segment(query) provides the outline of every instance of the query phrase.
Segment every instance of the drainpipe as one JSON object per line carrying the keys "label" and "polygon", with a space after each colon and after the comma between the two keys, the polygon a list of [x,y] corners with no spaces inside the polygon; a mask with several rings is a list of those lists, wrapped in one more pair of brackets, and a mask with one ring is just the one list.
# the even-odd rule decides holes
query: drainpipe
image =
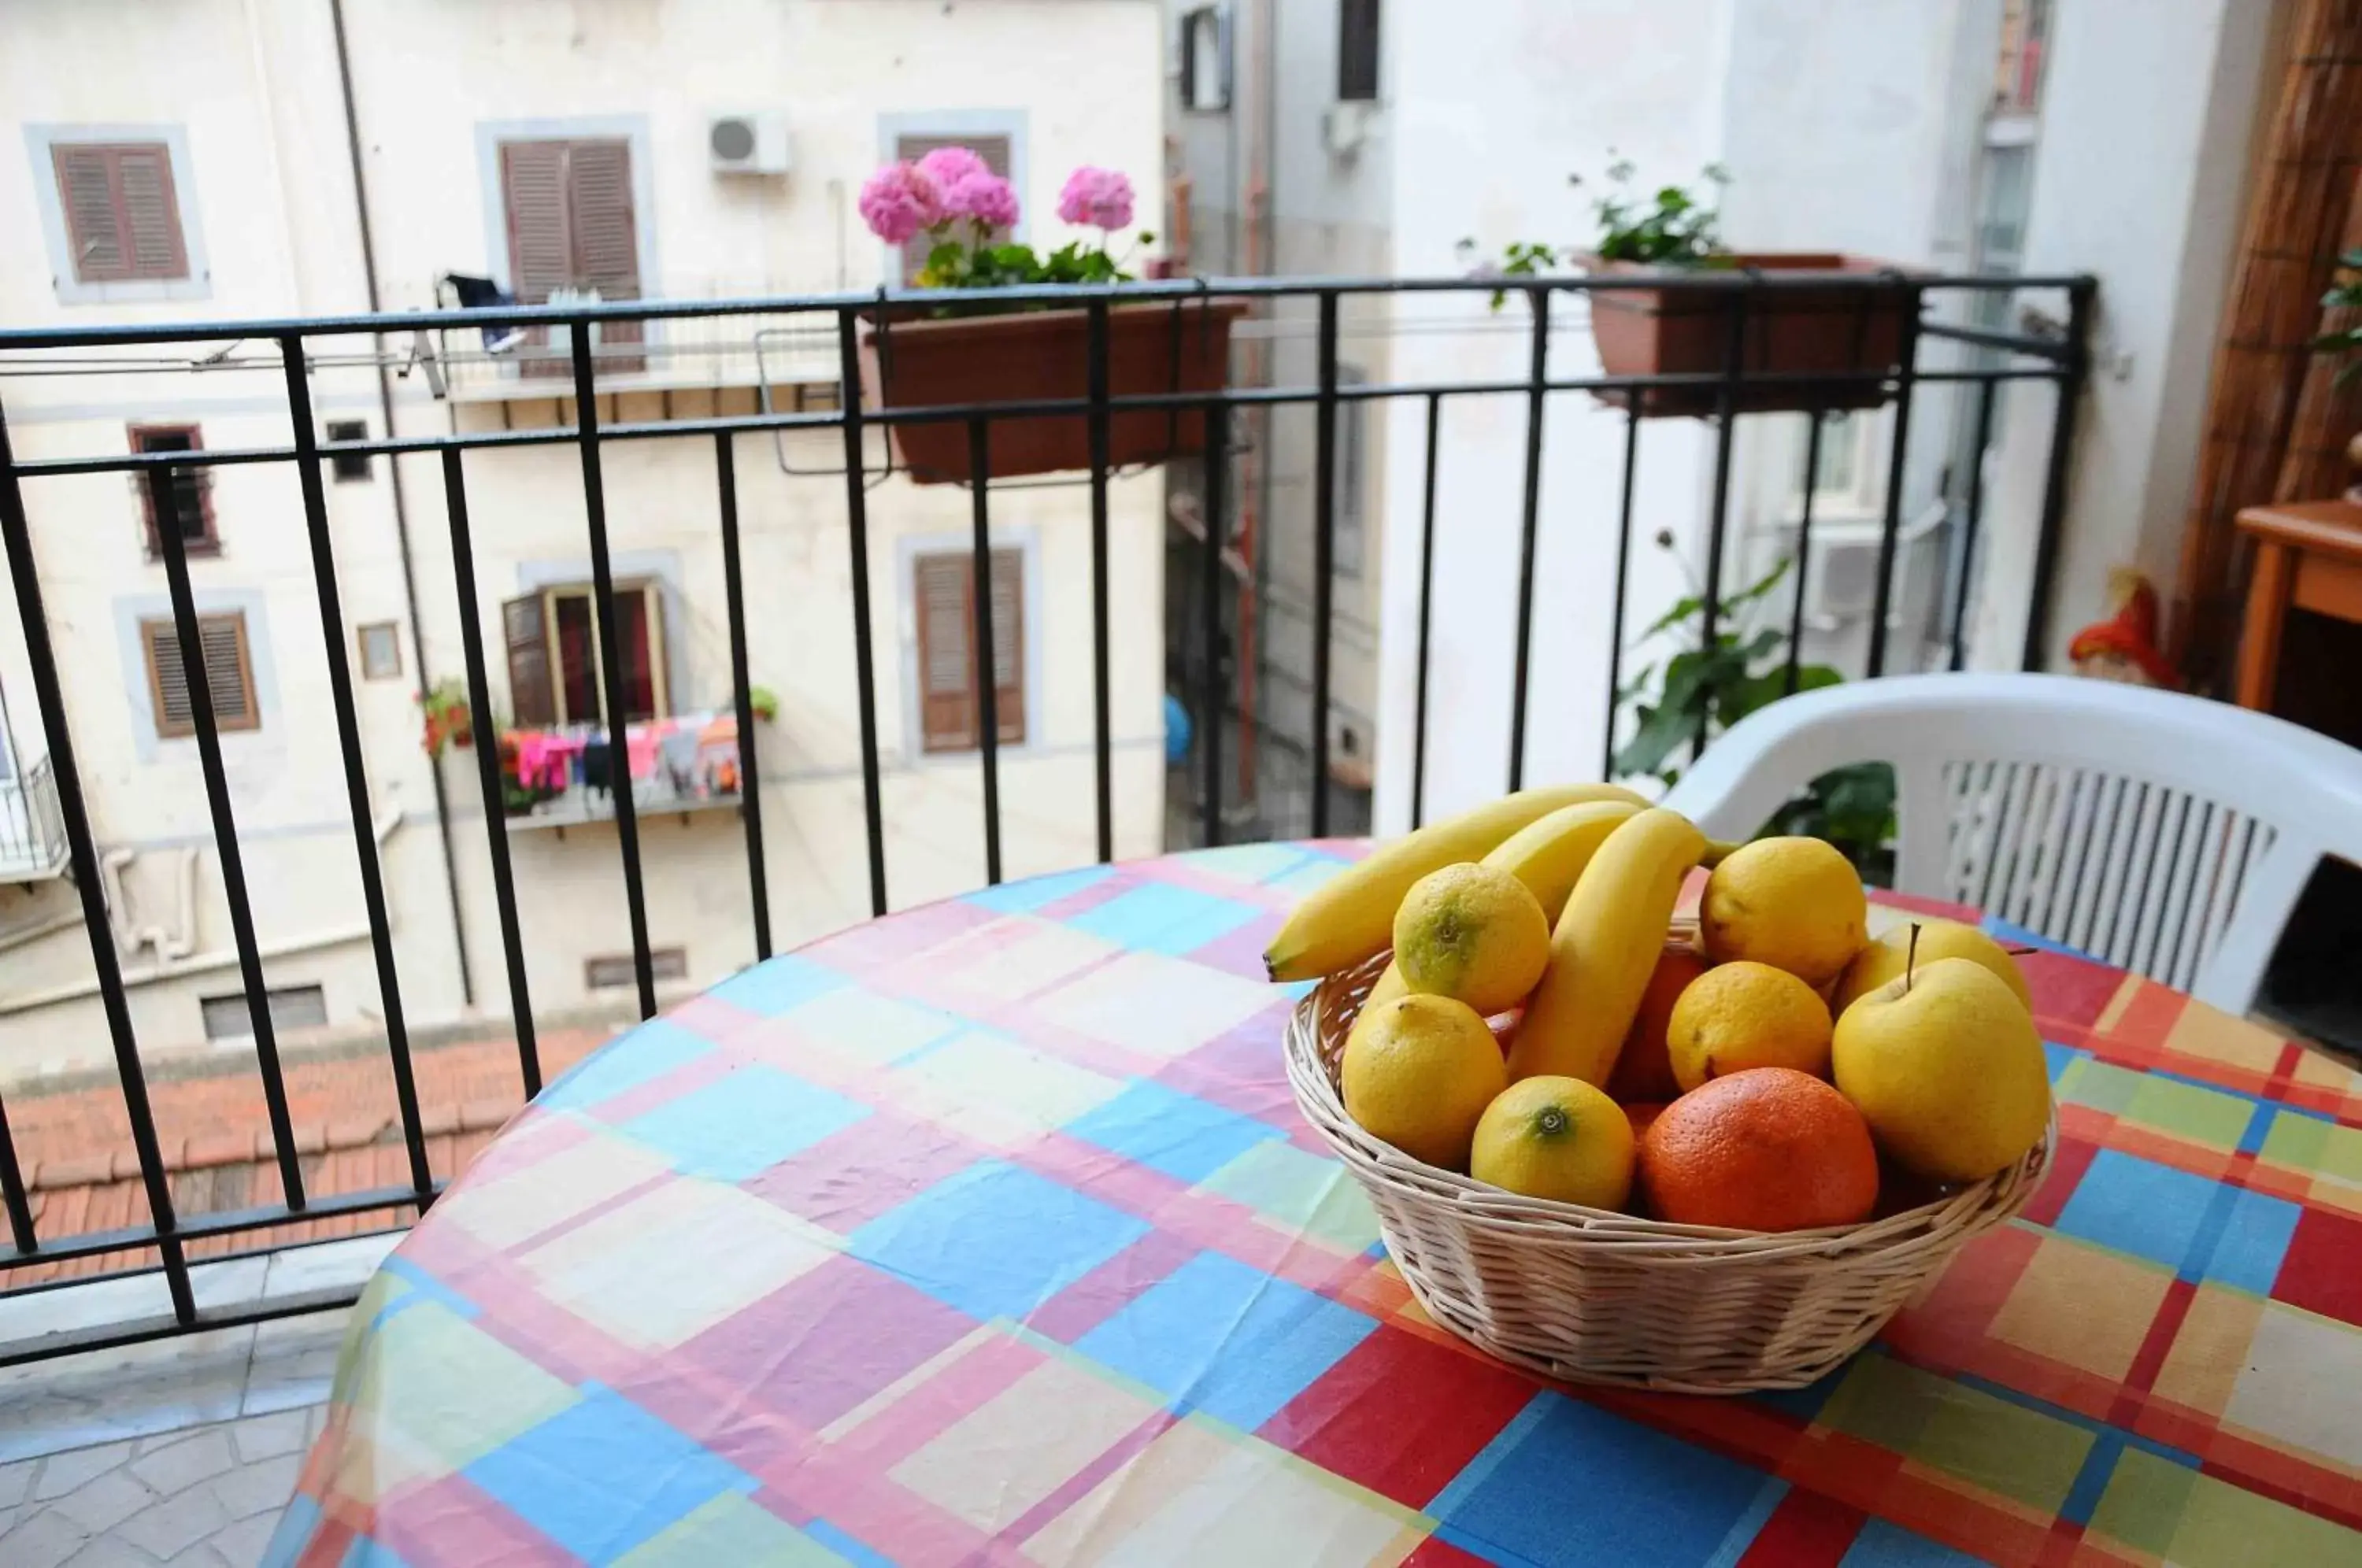
{"label": "drainpipe", "polygon": [[[369,312],[374,315],[381,310],[365,171],[342,0],[329,2]],[[411,635],[417,695],[422,709],[430,686],[400,458],[387,455],[392,502],[407,621]],[[439,757],[428,760],[463,1004],[472,1010],[475,1003],[465,923],[457,881],[449,806]],[[387,345],[381,333],[372,337],[381,428],[389,440],[395,435],[392,379],[387,364]]]}

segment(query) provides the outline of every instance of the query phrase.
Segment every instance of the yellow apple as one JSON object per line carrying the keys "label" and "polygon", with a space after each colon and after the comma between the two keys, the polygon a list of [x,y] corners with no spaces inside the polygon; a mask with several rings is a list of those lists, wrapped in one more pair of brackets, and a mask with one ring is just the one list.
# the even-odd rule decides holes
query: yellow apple
{"label": "yellow apple", "polygon": [[1922,919],[1894,927],[1860,950],[1844,970],[1832,999],[1832,1011],[1839,1015],[1859,998],[1904,975],[1912,951],[1912,933],[1916,930],[1915,965],[1923,968],[1939,958],[1957,957],[1969,959],[1990,970],[2011,988],[2022,1005],[2031,1009],[2030,990],[2014,959],[1996,940],[1972,925],[1944,919]]}
{"label": "yellow apple", "polygon": [[1838,1020],[1831,1048],[1836,1087],[1860,1110],[1882,1150],[1899,1165],[1919,1175],[1945,1182],[1969,1182],[1987,1177],[2024,1155],[2045,1133],[2050,1100],[2046,1056],[2030,1015],[2009,987],[1984,966],[1965,957],[1948,957],[1917,964],[1909,977],[1896,978],[1858,999]]}

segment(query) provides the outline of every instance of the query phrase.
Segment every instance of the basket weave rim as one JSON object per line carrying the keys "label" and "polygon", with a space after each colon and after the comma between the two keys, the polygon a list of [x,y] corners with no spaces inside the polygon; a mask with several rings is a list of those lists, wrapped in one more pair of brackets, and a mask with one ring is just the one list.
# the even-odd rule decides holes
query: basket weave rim
{"label": "basket weave rim", "polygon": [[1294,1097],[1306,1119],[1362,1180],[1382,1182],[1433,1209],[1450,1208],[1459,1222],[1506,1234],[1565,1240],[1571,1233],[1634,1255],[1664,1254],[1665,1261],[1705,1263],[1718,1258],[1760,1263],[1783,1257],[1849,1257],[1875,1253],[1891,1258],[1921,1245],[1951,1247],[1948,1224],[1999,1204],[2014,1211],[2044,1176],[2059,1139],[2054,1095],[2042,1138],[2025,1155],[1992,1175],[1908,1209],[1852,1224],[1772,1232],[1672,1222],[1557,1200],[1514,1194],[1467,1176],[1426,1164],[1367,1132],[1346,1113],[1332,1069],[1320,1048],[1323,1010],[1354,1009],[1392,955],[1384,951],[1363,964],[1323,979],[1293,1008],[1285,1036],[1286,1070]]}

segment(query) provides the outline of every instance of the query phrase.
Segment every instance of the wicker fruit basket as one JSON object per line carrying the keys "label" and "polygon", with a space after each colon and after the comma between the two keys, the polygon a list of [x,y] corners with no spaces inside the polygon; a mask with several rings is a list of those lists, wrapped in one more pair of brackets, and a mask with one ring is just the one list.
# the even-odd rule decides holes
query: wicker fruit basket
{"label": "wicker fruit basket", "polygon": [[1853,1226],[1771,1234],[1658,1222],[1625,1214],[1518,1196],[1421,1163],[1366,1133],[1345,1114],[1336,1077],[1347,1032],[1387,955],[1323,981],[1294,1011],[1285,1036],[1288,1077],[1297,1105],[1364,1189],[1376,1211],[1385,1242],[1412,1293],[1432,1319],[1495,1356],[1552,1378],[1657,1390],[1712,1394],[1802,1386],[1827,1374],[1862,1346],[1973,1236],[2018,1212],[2040,1183],[2057,1140],[2056,1121],[2024,1159],[1992,1176],[1912,1210]]}

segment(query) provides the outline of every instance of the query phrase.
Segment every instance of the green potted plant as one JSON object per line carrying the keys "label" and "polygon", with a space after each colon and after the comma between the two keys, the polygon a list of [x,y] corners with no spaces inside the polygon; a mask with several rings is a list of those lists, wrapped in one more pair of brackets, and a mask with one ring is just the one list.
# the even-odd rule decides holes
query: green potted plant
{"label": "green potted plant", "polygon": [[[1634,165],[1619,158],[1606,171],[1609,190],[1592,204],[1599,232],[1589,247],[1564,251],[1563,259],[1593,275],[1634,277],[1718,271],[1829,274],[1828,287],[1790,286],[1750,292],[1636,288],[1594,290],[1588,296],[1594,340],[1606,373],[1613,376],[1724,375],[1731,370],[1733,326],[1740,332],[1739,369],[1749,377],[1883,373],[1898,366],[1918,301],[1907,271],[1882,261],[1838,252],[1734,252],[1725,248],[1719,235],[1719,193],[1729,177],[1717,164],[1702,171],[1703,192],[1668,184],[1645,196],[1633,192]],[[1892,390],[1881,380],[1817,385],[1752,382],[1735,391],[1733,402],[1738,411],[1870,409],[1889,401]],[[1639,393],[1643,416],[1714,415],[1721,406],[1722,388],[1703,385],[1648,388]],[[1525,241],[1510,247],[1496,275],[1536,276],[1562,258],[1554,247]],[[1607,392],[1602,399],[1621,406],[1633,393]],[[1863,287],[1863,280],[1891,279],[1890,288]]]}
{"label": "green potted plant", "polygon": [[422,712],[422,747],[430,758],[438,758],[449,745],[472,746],[471,711],[466,686],[457,679],[447,678],[435,683],[415,699]]}
{"label": "green potted plant", "polygon": [[[1699,643],[1704,601],[1695,594],[1681,599],[1638,636],[1639,645],[1669,632],[1684,646],[1661,666],[1644,666],[1617,694],[1618,708],[1630,708],[1636,720],[1630,736],[1616,754],[1613,771],[1619,778],[1650,774],[1669,787],[1681,776],[1676,756],[1789,692],[1783,631],[1767,626],[1749,633],[1735,624],[1736,613],[1763,599],[1783,580],[1792,563],[1783,560],[1764,577],[1720,602],[1725,617],[1709,649]],[[1816,836],[1833,843],[1851,859],[1866,883],[1891,888],[1894,870],[1895,782],[1891,765],[1875,762],[1842,767],[1817,777],[1763,825],[1763,834]],[[1842,682],[1840,672],[1824,664],[1801,664],[1794,689],[1800,692]],[[1659,547],[1672,549],[1671,535],[1659,535]]]}
{"label": "green potted plant", "polygon": [[764,685],[753,684],[748,687],[749,711],[756,722],[767,724],[776,722],[779,709],[779,699],[773,690]]}
{"label": "green potted plant", "polygon": [[[858,206],[871,232],[897,248],[924,235],[933,247],[916,281],[922,287],[972,290],[1043,284],[1086,285],[1131,281],[1107,240],[1132,222],[1133,188],[1120,172],[1085,166],[1067,180],[1057,210],[1066,223],[1098,231],[1096,244],[1075,240],[1044,257],[1007,238],[1021,211],[1014,189],[969,148],[947,147],[880,169],[862,187]],[[861,346],[863,393],[870,406],[889,409],[1083,398],[1089,387],[1087,310],[966,301],[872,313]],[[1186,299],[1109,307],[1107,385],[1112,397],[1209,392],[1227,380],[1231,325],[1246,308],[1237,300]],[[1088,468],[1088,421],[1081,414],[993,419],[989,428],[988,479]],[[1202,410],[1144,409],[1113,413],[1109,420],[1109,466],[1159,462],[1203,451],[1206,421]],[[895,453],[916,482],[966,482],[971,479],[968,423],[958,419],[890,425]]]}

